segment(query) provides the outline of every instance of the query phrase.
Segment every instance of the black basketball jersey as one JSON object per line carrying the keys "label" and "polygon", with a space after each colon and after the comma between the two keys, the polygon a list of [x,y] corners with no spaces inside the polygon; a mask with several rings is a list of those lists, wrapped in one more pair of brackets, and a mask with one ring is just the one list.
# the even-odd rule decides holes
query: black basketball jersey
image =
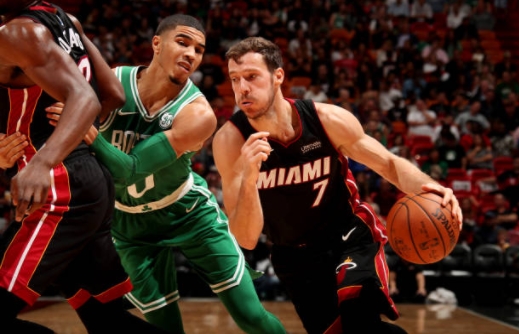
{"label": "black basketball jersey", "polygon": [[[36,85],[19,89],[0,86],[0,132],[10,134],[18,131],[25,134],[29,140],[29,145],[26,149],[25,160],[28,161],[39,150],[54,131],[54,127],[50,125],[46,116],[45,108],[51,105],[57,101]],[[94,69],[82,40],[74,24],[62,9],[45,1],[21,12],[18,17],[28,18],[45,26],[51,32],[55,42],[71,57],[78,66],[78,71],[81,71],[94,90],[97,95],[97,86]],[[86,144],[82,143],[75,150],[86,149]]]}
{"label": "black basketball jersey", "polygon": [[[355,228],[357,232],[351,237],[356,239],[368,236],[369,242],[378,241],[384,238],[384,233],[372,233],[381,226],[375,227],[375,221],[371,209],[359,200],[357,189],[352,173],[348,168],[348,160],[333,147],[319,119],[313,100],[288,100],[297,112],[301,126],[299,135],[290,143],[284,144],[270,138],[268,140],[273,150],[267,160],[262,163],[257,185],[264,214],[264,232],[275,245],[295,246],[309,244],[337,242]],[[258,132],[251,126],[244,112],[240,111],[232,116],[230,120],[242,134],[245,140],[252,134]]]}

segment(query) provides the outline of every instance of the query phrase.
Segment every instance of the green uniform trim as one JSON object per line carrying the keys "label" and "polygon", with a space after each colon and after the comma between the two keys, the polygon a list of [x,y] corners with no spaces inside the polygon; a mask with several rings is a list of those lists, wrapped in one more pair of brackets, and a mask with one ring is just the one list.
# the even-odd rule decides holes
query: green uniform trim
{"label": "green uniform trim", "polygon": [[[177,158],[176,154],[165,134],[161,132],[136,145],[128,155],[110,144],[99,134],[90,147],[94,150],[98,159],[108,168],[116,183],[121,184],[130,185],[173,163]],[[163,154],[156,154],[160,151]]]}

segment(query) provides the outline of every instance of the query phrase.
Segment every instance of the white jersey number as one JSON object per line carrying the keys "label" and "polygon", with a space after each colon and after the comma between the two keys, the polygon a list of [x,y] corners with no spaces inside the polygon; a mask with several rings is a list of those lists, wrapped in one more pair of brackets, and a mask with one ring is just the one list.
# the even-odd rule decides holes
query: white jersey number
{"label": "white jersey number", "polygon": [[145,178],[145,186],[143,190],[139,192],[138,193],[136,184],[127,187],[128,191],[128,192],[132,197],[137,198],[141,198],[147,191],[155,187],[154,180],[154,175],[152,174]]}
{"label": "white jersey number", "polygon": [[92,73],[90,61],[88,57],[89,56],[85,56],[83,57],[82,57],[77,65],[80,71],[88,82],[90,82],[92,77]]}

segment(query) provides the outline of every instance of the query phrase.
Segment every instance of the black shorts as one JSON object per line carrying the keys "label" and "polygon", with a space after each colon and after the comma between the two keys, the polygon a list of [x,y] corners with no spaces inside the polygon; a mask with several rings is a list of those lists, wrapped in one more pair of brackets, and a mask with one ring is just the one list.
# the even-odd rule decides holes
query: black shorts
{"label": "black shorts", "polygon": [[[271,258],[275,272],[287,290],[308,334],[342,333],[342,328],[339,309],[339,304],[346,300],[359,297],[361,289],[377,289],[375,295],[381,296],[372,302],[374,312],[386,314],[392,320],[399,318],[395,305],[389,296],[388,289],[389,272],[385,259],[383,246],[386,241],[384,228],[375,217],[367,212],[364,214],[359,213],[359,218],[352,238],[344,242],[341,235],[337,235],[336,242],[324,245],[313,245],[301,247],[286,247],[274,246]],[[358,234],[361,238],[354,238]]]}
{"label": "black shorts", "polygon": [[131,283],[121,264],[113,244],[110,231],[112,214],[114,206],[114,189],[110,174],[91,154],[83,152],[76,152],[65,161],[51,171],[52,184],[46,205],[34,213],[24,218],[21,223],[13,222],[5,233],[0,246],[2,261],[0,265],[0,286],[32,305],[50,284],[56,283],[74,308],[78,308],[92,296],[104,303],[120,297],[131,290]]}

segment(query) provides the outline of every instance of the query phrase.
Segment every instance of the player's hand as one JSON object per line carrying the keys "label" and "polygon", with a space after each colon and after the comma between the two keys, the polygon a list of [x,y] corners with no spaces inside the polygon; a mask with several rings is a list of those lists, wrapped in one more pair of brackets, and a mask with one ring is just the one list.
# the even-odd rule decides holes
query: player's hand
{"label": "player's hand", "polygon": [[463,217],[461,209],[459,203],[457,199],[454,195],[452,189],[444,187],[439,184],[435,183],[428,183],[422,186],[422,190],[429,192],[433,192],[438,194],[444,198],[441,204],[444,208],[449,202],[452,207],[452,214],[453,218],[457,220],[459,225],[460,232],[462,228]]}
{"label": "player's hand", "polygon": [[[63,102],[57,102],[44,110],[48,111],[47,112],[47,117],[51,125],[56,126],[60,119],[64,106]],[[91,145],[95,139],[97,137],[98,133],[97,129],[92,125],[85,136],[83,140],[85,141],[87,145]]]}
{"label": "player's hand", "polygon": [[37,159],[36,157],[11,180],[11,195],[13,200],[13,204],[16,206],[15,215],[15,221],[21,221],[25,215],[30,215],[44,205],[47,199],[50,186],[51,183],[50,174],[51,167],[38,163]]}
{"label": "player's hand", "polygon": [[25,152],[25,148],[28,144],[26,136],[18,132],[6,137],[6,134],[0,134],[0,168],[5,169],[13,167],[17,160],[23,156]]}
{"label": "player's hand", "polygon": [[427,295],[427,291],[424,289],[418,289],[416,293],[416,295],[423,296],[425,297]]}
{"label": "player's hand", "polygon": [[257,182],[258,177],[262,162],[267,160],[270,153],[272,149],[270,145],[267,140],[269,133],[267,132],[257,132],[250,136],[242,147],[241,152],[241,156],[243,160],[244,164],[244,178],[253,182]]}

